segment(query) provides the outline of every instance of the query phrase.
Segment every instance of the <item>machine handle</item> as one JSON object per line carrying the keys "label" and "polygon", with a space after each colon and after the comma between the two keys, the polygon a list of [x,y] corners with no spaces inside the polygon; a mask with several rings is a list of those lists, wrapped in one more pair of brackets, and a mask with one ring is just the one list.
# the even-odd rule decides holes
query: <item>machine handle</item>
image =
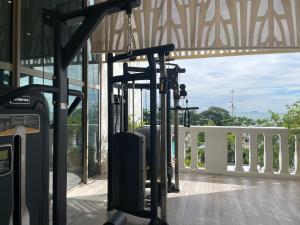
{"label": "machine handle", "polygon": [[[29,85],[17,88],[18,89],[9,92],[1,96],[0,97],[0,105],[3,105],[13,100],[26,94],[30,94],[35,92],[39,92],[52,93],[54,94],[58,92],[58,89],[51,86],[34,84],[29,86]],[[75,96],[76,98],[75,99],[70,106],[68,110],[69,117],[78,106],[81,102],[84,97],[84,94],[80,91],[69,89],[67,93],[71,96]]]}

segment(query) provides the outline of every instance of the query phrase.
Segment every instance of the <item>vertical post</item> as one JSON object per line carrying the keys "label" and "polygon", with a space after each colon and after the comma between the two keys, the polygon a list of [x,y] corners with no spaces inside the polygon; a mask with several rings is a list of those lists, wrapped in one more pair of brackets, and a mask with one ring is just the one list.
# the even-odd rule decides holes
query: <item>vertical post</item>
{"label": "vertical post", "polygon": [[154,55],[148,55],[147,58],[148,58],[150,71],[149,70],[150,78],[150,134],[151,132],[150,139],[150,150],[151,148],[150,157],[150,163],[151,185],[151,209],[152,219],[158,218],[157,217],[158,197],[157,174],[157,147],[156,143],[157,139],[157,108],[156,104],[157,99],[156,69],[156,64],[155,60]]}
{"label": "vertical post", "polygon": [[242,172],[243,170],[243,155],[242,142],[243,134],[239,132],[236,132],[235,135],[235,171]]}
{"label": "vertical post", "polygon": [[266,173],[273,173],[273,158],[272,145],[272,141],[273,135],[269,133],[264,133],[264,165],[263,172]]}
{"label": "vertical post", "polygon": [[171,110],[170,112],[171,104],[171,98],[170,89],[168,89],[167,92],[167,103],[166,107],[167,109],[166,115],[167,119],[167,167],[168,185],[168,189],[170,189],[172,184],[173,173],[172,160],[172,141],[171,122]]}
{"label": "vertical post", "polygon": [[58,92],[53,96],[54,102],[54,138],[53,161],[53,225],[64,225],[68,222],[66,220],[67,198],[67,142],[67,123],[66,123],[68,115],[68,82],[66,70],[62,65],[63,58],[62,55],[62,47],[64,44],[66,38],[67,30],[66,25],[59,20],[56,14],[55,23],[55,30],[54,53],[54,73],[55,75],[53,83],[58,90]]}
{"label": "vertical post", "polygon": [[161,185],[160,183],[161,189],[161,220],[163,221],[167,221],[167,168],[166,164],[167,150],[167,120],[166,116],[167,96],[166,92],[167,88],[166,86],[167,84],[167,75],[165,65],[165,58],[164,54],[159,56],[160,68],[160,88],[161,110],[161,120],[160,124],[161,134],[161,150],[160,148],[161,154]]}
{"label": "vertical post", "polygon": [[[128,124],[129,120],[128,116],[129,106],[129,100],[128,87],[128,83],[126,80],[124,83],[124,91],[123,95],[124,101],[124,106],[123,115],[124,115],[123,119],[123,123],[124,131],[127,132],[128,130]],[[123,66],[123,73],[126,78],[128,75],[128,63],[124,63]],[[133,102],[132,104],[134,104]]]}
{"label": "vertical post", "polygon": [[99,135],[97,141],[97,145],[99,153],[98,156],[98,160],[99,174],[102,174],[102,164],[101,160],[102,156],[102,119],[102,106],[101,108],[102,102],[102,90],[104,90],[100,87],[102,87],[102,65],[103,67],[102,60],[102,53],[99,58],[98,67],[99,84],[100,90],[98,93],[98,98],[99,102],[98,109],[99,114],[98,117],[99,121],[98,126],[99,124],[98,129]]}
{"label": "vertical post", "polygon": [[[83,119],[82,123],[83,131],[83,175],[82,180],[84,184],[87,184],[88,180],[88,162],[89,140],[88,127],[89,121],[89,117],[88,113],[89,111],[88,106],[89,108],[88,101],[88,52],[87,45],[85,45],[82,50],[82,67],[83,81],[84,85],[83,90],[84,96],[86,96],[83,100],[82,104],[83,112]],[[87,0],[83,0],[83,8],[87,7]]]}
{"label": "vertical post", "polygon": [[114,120],[113,111],[112,99],[113,91],[113,85],[112,81],[113,75],[113,57],[112,53],[107,54],[108,78],[108,89],[107,87],[108,93],[108,97],[107,95],[108,101],[108,171],[108,193],[107,208],[109,211],[113,210],[112,203],[112,175],[113,177],[112,170],[112,137],[114,132],[113,129],[113,124]]}
{"label": "vertical post", "polygon": [[[178,75],[176,79],[177,86],[174,90],[173,94],[174,104],[175,111],[174,112],[174,131],[175,149],[175,185],[178,190],[179,190],[179,139],[178,120],[178,112],[177,108],[179,105],[179,98],[178,79]],[[180,150],[183,151],[183,148]]]}
{"label": "vertical post", "polygon": [[12,86],[15,87],[19,87],[20,85],[20,59],[21,61],[20,51],[21,27],[21,0],[14,0],[13,3],[13,17],[12,40],[12,66],[13,64],[12,73]]}
{"label": "vertical post", "polygon": [[141,124],[139,125],[143,126],[143,89],[139,90],[141,91],[140,94],[141,95],[140,98],[140,104],[141,102],[140,111],[140,116],[141,116],[140,120]]}
{"label": "vertical post", "polygon": [[280,144],[279,161],[279,173],[281,174],[285,174],[285,175],[289,174],[289,159],[288,142],[289,137],[288,133],[281,133],[280,136]]}
{"label": "vertical post", "polygon": [[249,133],[250,137],[250,155],[249,159],[250,159],[249,165],[250,163],[250,167],[249,171],[255,173],[259,172],[258,171],[257,166],[258,159],[257,144],[257,134],[255,133]]}
{"label": "vertical post", "polygon": [[295,137],[295,150],[294,161],[295,171],[295,175],[300,175],[300,134],[296,134]]}

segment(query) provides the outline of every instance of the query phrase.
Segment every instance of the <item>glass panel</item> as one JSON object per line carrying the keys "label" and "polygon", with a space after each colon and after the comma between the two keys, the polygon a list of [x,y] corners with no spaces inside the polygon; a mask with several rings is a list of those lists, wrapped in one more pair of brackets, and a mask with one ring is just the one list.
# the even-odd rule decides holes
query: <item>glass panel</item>
{"label": "glass panel", "polygon": [[98,165],[99,167],[99,113],[99,90],[95,89],[89,89],[88,92],[88,96],[89,118],[88,129],[89,137],[88,144],[89,154],[89,163],[88,161],[89,169],[89,176],[94,176],[99,170]]}
{"label": "glass panel", "polygon": [[[83,151],[82,153],[83,145],[82,122],[82,105],[80,105],[72,114],[68,119],[68,147],[67,151],[68,157],[68,182],[68,188],[70,188],[80,183],[81,182],[82,172],[82,165]],[[76,86],[72,85],[71,84],[69,88],[76,90],[80,90],[83,88]],[[69,104],[71,104],[74,99],[75,98],[71,96],[70,98],[69,96]]]}
{"label": "glass panel", "polygon": [[0,69],[0,87],[3,86],[10,86],[11,84],[11,72],[9,71]]}
{"label": "glass panel", "polygon": [[75,79],[73,80],[78,80],[82,81],[82,57],[81,50],[76,57],[74,59],[68,68],[68,78]]}
{"label": "glass panel", "polygon": [[8,0],[1,0],[0,3],[0,61],[11,62],[11,36],[12,16],[12,1]]}
{"label": "glass panel", "polygon": [[52,1],[44,0],[39,1],[33,0],[22,0],[21,17],[21,65],[32,68],[37,70],[42,71],[44,66],[44,71],[51,73],[53,72],[53,44],[54,38],[53,33],[53,29],[43,24],[42,15],[42,9],[52,9],[56,7],[62,12],[66,12],[77,9],[81,8],[82,0],[67,1],[63,0],[50,0]]}
{"label": "glass panel", "polygon": [[88,59],[89,63],[88,72],[88,83],[94,85],[98,85],[99,83],[99,58],[100,56],[96,54],[92,54],[91,51],[91,44],[89,40],[88,43]]}

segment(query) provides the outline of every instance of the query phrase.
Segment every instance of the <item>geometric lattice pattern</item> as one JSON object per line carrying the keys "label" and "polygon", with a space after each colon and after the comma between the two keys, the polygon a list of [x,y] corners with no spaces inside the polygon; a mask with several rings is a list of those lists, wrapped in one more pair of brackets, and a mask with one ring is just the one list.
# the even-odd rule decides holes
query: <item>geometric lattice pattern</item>
{"label": "geometric lattice pattern", "polygon": [[[143,48],[163,44],[174,43],[178,51],[174,54],[179,57],[198,56],[206,57],[205,56],[229,54],[246,54],[276,52],[285,52],[298,51],[300,44],[300,0],[143,0],[140,8],[134,10],[132,21],[133,33],[133,48]],[[92,47],[94,52],[122,52],[126,51],[127,45],[127,36],[128,28],[126,14],[120,13],[105,18],[105,19],[94,34],[92,41]]]}

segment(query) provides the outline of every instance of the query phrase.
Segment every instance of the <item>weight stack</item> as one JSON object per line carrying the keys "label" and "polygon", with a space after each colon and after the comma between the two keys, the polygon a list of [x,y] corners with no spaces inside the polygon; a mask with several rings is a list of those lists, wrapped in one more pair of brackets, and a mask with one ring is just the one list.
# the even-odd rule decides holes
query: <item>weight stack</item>
{"label": "weight stack", "polygon": [[138,212],[144,210],[145,194],[145,139],[143,135],[137,132],[133,133],[121,132],[121,133],[114,134],[112,144],[112,204],[114,208],[126,212]]}

